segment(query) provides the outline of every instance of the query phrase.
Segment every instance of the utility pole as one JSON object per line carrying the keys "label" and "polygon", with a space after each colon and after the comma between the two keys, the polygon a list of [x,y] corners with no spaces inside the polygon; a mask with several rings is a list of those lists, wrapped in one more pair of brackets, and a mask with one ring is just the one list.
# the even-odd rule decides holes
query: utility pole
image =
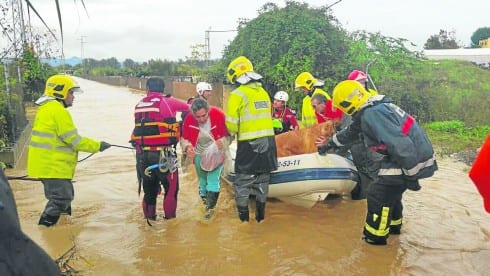
{"label": "utility pole", "polygon": [[83,39],[87,37],[88,36],[81,36],[79,40],[80,40],[81,48],[81,63],[82,71],[83,73],[85,68],[84,63],[84,44],[88,43]]}
{"label": "utility pole", "polygon": [[211,30],[211,28],[209,28],[209,29],[205,31],[205,60],[207,65],[209,66],[211,56],[210,39],[210,33],[214,33],[231,32],[235,32],[238,30]]}

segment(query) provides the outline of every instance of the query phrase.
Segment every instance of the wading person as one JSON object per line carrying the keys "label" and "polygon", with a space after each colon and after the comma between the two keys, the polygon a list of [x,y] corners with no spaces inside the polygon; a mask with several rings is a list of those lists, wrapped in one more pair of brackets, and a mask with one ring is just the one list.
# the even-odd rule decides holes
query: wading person
{"label": "wading person", "polygon": [[[352,199],[356,200],[365,199],[366,195],[367,188],[372,180],[369,174],[368,169],[369,162],[366,150],[364,144],[359,138],[357,141],[352,143],[350,147],[350,151],[352,156],[352,160],[357,169],[359,177],[358,185],[351,191],[351,195]],[[357,81],[372,95],[378,95],[377,91],[373,89],[368,89],[368,83],[367,74],[360,70],[353,70],[348,76],[348,80],[353,80]]]}
{"label": "wading person", "polygon": [[284,91],[279,91],[275,93],[274,98],[272,105],[273,106],[272,113],[274,129],[275,134],[278,134],[290,131],[291,130],[295,130],[300,129],[294,113],[292,111],[287,105],[287,100],[288,102],[289,97],[288,93]]}
{"label": "wading person", "polygon": [[65,213],[71,216],[71,203],[74,198],[74,188],[72,182],[75,171],[79,151],[93,153],[103,151],[112,145],[105,142],[101,142],[79,135],[77,129],[67,108],[72,106],[75,97],[74,93],[81,90],[79,86],[72,77],[65,75],[54,75],[47,80],[44,94],[35,103],[39,106],[34,120],[28,153],[27,170],[28,175],[40,179],[44,186],[44,193],[48,201],[39,221],[39,225],[51,226],[57,223],[61,214]]}
{"label": "wading person", "polygon": [[235,196],[239,218],[243,221],[249,221],[249,198],[252,188],[256,196],[256,209],[255,218],[258,223],[265,218],[266,201],[269,189],[270,172],[277,169],[277,156],[271,112],[271,102],[268,94],[262,87],[261,80],[262,76],[254,72],[252,63],[245,56],[240,56],[229,64],[226,75],[230,83],[239,85],[230,93],[226,108],[226,125],[230,134],[237,137],[237,147],[235,163],[236,178],[234,182]]}
{"label": "wading person", "polygon": [[301,121],[301,125],[306,128],[317,124],[317,118],[315,114],[315,110],[312,108],[311,101],[311,97],[315,94],[323,94],[327,99],[331,99],[327,92],[326,92],[320,88],[324,85],[324,82],[317,79],[309,72],[301,72],[297,77],[295,81],[295,89],[300,89],[304,93],[304,97],[302,103]]}
{"label": "wading person", "polygon": [[323,154],[330,149],[347,146],[361,136],[369,159],[369,171],[373,180],[367,189],[367,211],[366,220],[363,232],[365,242],[376,245],[386,245],[389,234],[400,234],[402,223],[402,196],[406,189],[419,190],[418,179],[429,177],[437,170],[437,166],[432,146],[426,135],[412,117],[400,108],[392,103],[390,99],[383,95],[372,96],[358,81],[347,80],[339,83],[334,89],[333,96],[333,104],[347,115],[352,116],[352,123],[326,141],[324,137],[317,139],[319,153]]}
{"label": "wading person", "polygon": [[[177,199],[179,188],[179,182],[177,162],[176,146],[180,138],[180,126],[176,119],[176,112],[181,111],[186,111],[190,108],[185,102],[172,98],[170,94],[165,94],[164,89],[165,87],[163,79],[158,77],[152,77],[147,80],[146,87],[147,93],[145,97],[139,101],[134,110],[135,126],[130,140],[136,149],[137,172],[139,183],[143,186],[144,196],[142,202],[142,207],[144,216],[147,220],[156,220],[157,217],[156,210],[157,197],[163,185],[164,192],[163,207],[165,219],[171,219],[176,217]],[[151,165],[158,165],[155,169],[149,169]]]}
{"label": "wading person", "polygon": [[188,158],[193,158],[199,183],[198,193],[206,207],[205,220],[209,220],[214,215],[217,202],[220,192],[220,178],[223,167],[223,162],[226,155],[224,151],[227,147],[228,143],[229,134],[225,124],[225,115],[221,110],[215,107],[210,107],[204,99],[197,98],[192,102],[191,109],[191,113],[186,118],[183,123],[183,136],[181,142],[181,146]]}

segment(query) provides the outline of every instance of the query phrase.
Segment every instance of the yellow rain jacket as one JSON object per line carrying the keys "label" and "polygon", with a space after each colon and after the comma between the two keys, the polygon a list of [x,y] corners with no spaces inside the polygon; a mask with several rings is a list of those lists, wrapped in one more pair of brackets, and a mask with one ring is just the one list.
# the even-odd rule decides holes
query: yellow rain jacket
{"label": "yellow rain jacket", "polygon": [[31,138],[29,145],[27,172],[29,176],[39,178],[51,178],[72,179],[77,163],[78,151],[94,153],[99,151],[100,147],[100,142],[79,135],[68,110],[64,107],[62,103],[55,100],[50,100],[39,107],[34,121]]}
{"label": "yellow rain jacket", "polygon": [[226,125],[230,133],[237,135],[237,141],[244,141],[269,136],[274,136],[271,113],[270,115],[271,103],[268,93],[264,90],[259,82],[252,82],[240,86],[230,93],[228,100],[226,111]]}

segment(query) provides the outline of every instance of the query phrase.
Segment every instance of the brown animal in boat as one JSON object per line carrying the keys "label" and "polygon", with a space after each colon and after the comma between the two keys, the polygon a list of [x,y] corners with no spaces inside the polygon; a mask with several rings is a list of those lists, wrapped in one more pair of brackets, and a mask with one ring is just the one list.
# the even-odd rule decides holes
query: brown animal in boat
{"label": "brown animal in boat", "polygon": [[317,152],[317,147],[315,143],[316,138],[320,136],[331,137],[335,132],[335,126],[332,121],[328,121],[308,128],[304,128],[296,130],[283,133],[275,136],[276,145],[277,149],[277,157],[282,157],[295,155],[308,153],[312,153]]}

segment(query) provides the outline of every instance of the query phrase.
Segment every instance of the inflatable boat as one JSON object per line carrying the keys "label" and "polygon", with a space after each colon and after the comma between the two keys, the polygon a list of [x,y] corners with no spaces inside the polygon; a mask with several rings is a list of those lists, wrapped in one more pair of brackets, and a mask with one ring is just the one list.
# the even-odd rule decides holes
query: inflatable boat
{"label": "inflatable boat", "polygon": [[[357,170],[350,160],[338,155],[334,154],[319,155],[318,153],[311,153],[278,158],[278,170],[271,173],[271,177],[268,197],[280,199],[279,200],[306,207],[313,207],[317,202],[325,200],[328,195],[332,194],[350,197],[350,193],[357,184]],[[226,177],[227,181],[232,183],[234,178],[234,173],[230,172]],[[231,147],[232,169],[233,167],[234,153]]]}

